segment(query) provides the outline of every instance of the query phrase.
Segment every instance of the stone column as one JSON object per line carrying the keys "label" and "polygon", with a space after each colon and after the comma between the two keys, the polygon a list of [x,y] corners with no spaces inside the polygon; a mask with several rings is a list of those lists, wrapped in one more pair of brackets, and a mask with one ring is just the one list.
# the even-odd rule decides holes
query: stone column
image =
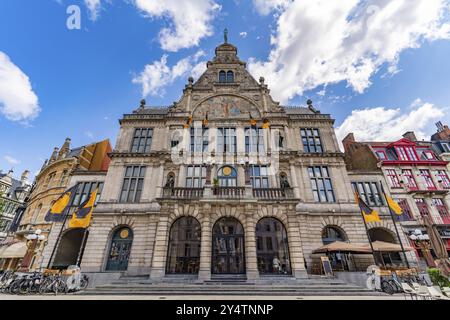
{"label": "stone column", "polygon": [[256,232],[255,228],[256,224],[254,217],[254,212],[248,208],[245,213],[246,214],[245,229],[245,251],[246,267],[246,271],[247,279],[252,280],[259,279],[259,274],[257,266],[256,240]]}
{"label": "stone column", "polygon": [[161,215],[157,224],[157,230],[155,240],[155,244],[153,253],[153,257],[150,275],[150,278],[155,280],[162,279],[165,274],[165,266],[167,250],[168,234],[168,215]]}
{"label": "stone column", "polygon": [[288,213],[288,225],[286,226],[287,230],[288,238],[289,249],[291,266],[292,270],[292,275],[296,278],[307,278],[307,272],[305,268],[304,261],[303,250],[300,238],[300,230],[298,222],[296,215],[292,213]]}
{"label": "stone column", "polygon": [[200,263],[198,279],[203,281],[210,280],[211,276],[211,256],[212,250],[211,246],[212,242],[211,218],[210,213],[211,215],[210,205],[204,207],[202,211],[201,232],[201,240]]}

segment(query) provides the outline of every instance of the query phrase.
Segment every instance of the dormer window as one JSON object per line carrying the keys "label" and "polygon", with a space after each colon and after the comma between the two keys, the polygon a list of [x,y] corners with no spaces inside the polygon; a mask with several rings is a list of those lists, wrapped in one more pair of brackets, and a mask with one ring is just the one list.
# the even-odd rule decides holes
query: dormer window
{"label": "dormer window", "polygon": [[379,159],[382,160],[387,160],[387,156],[385,152],[381,150],[377,151],[376,152],[376,153]]}
{"label": "dormer window", "polygon": [[400,160],[405,161],[417,161],[418,159],[416,154],[414,148],[410,147],[396,147],[395,149]]}
{"label": "dormer window", "polygon": [[222,70],[219,73],[219,83],[233,83],[234,81],[234,73],[233,71],[229,71],[225,72],[226,71]]}

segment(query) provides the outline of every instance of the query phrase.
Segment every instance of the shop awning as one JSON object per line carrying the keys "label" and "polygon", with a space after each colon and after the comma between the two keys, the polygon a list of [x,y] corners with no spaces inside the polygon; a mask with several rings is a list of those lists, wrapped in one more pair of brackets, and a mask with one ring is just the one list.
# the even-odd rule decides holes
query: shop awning
{"label": "shop awning", "polygon": [[[397,244],[380,241],[373,241],[372,244],[373,250],[377,252],[401,252],[402,250],[400,244]],[[415,250],[412,247],[403,245],[405,251],[411,251]],[[366,245],[366,247],[370,249],[370,245]]]}
{"label": "shop awning", "polygon": [[322,246],[319,248],[313,251],[313,253],[325,253],[332,252],[353,253],[369,254],[371,253],[371,249],[365,246],[348,243],[340,241],[336,241],[329,244]]}
{"label": "shop awning", "polygon": [[25,242],[17,242],[6,246],[0,247],[0,258],[23,258],[25,255],[27,251],[27,246]]}

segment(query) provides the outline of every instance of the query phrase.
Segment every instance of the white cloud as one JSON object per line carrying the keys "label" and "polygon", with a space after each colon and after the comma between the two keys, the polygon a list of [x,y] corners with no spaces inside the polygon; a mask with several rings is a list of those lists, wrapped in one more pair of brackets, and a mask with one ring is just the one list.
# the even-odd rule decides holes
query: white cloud
{"label": "white cloud", "polygon": [[10,165],[15,165],[20,164],[20,161],[8,155],[5,155],[4,158]]}
{"label": "white cloud", "polygon": [[39,114],[40,110],[37,96],[33,90],[28,77],[21,69],[14,64],[6,54],[0,51],[0,113],[4,115],[9,120],[22,122],[24,123],[35,118]]}
{"label": "white cloud", "polygon": [[190,75],[196,79],[206,70],[206,61],[199,61],[201,57],[205,56],[205,51],[199,50],[198,52],[191,56],[179,60],[176,64],[171,67],[167,65],[168,54],[164,54],[159,61],[154,61],[150,64],[147,64],[142,72],[134,77],[131,81],[136,84],[140,84],[142,87],[142,96],[144,97],[149,95],[158,96],[163,96],[165,93],[165,87],[171,84],[181,77]]}
{"label": "white cloud", "polygon": [[450,25],[448,21],[449,0],[363,0],[348,0],[336,1],[314,0],[289,2],[281,1],[254,1],[256,8],[262,13],[267,12],[258,8],[261,4],[270,11],[274,9],[275,4],[282,3],[285,10],[277,16],[277,27],[271,38],[272,49],[266,61],[249,60],[249,69],[255,77],[264,76],[275,98],[284,103],[295,96],[321,85],[344,81],[357,92],[361,93],[371,85],[370,77],[386,62],[391,73],[399,72],[396,67],[401,52],[408,48],[418,48],[424,40],[450,39]]}
{"label": "white cloud", "polygon": [[262,15],[267,15],[271,12],[275,10],[281,10],[287,7],[288,5],[292,0],[253,0],[253,4],[255,7],[258,13]]}
{"label": "white cloud", "polygon": [[94,21],[97,20],[98,17],[100,12],[101,6],[101,0],[84,0],[84,2],[89,11],[90,19]]}
{"label": "white cloud", "polygon": [[94,139],[94,134],[90,131],[85,131],[84,133],[88,138],[93,139]]}
{"label": "white cloud", "polygon": [[243,31],[244,32],[240,32],[239,34],[242,38],[246,38],[247,34],[247,32]]}
{"label": "white cloud", "polygon": [[162,49],[169,51],[178,51],[179,49],[197,46],[202,38],[213,35],[213,30],[211,23],[216,14],[222,7],[212,0],[167,0],[163,1],[159,0],[134,0],[135,6],[143,12],[145,16],[152,18],[167,18],[171,21],[170,26],[162,29],[159,34],[159,41]]}
{"label": "white cloud", "polygon": [[339,142],[349,133],[354,133],[356,141],[394,141],[400,139],[405,132],[410,131],[414,131],[418,139],[423,139],[428,140],[435,131],[433,124],[436,120],[440,119],[445,115],[446,111],[442,108],[437,107],[430,103],[426,103],[417,98],[404,112],[399,109],[389,109],[382,107],[369,108],[353,110],[351,114],[343,122],[336,130],[336,134]]}

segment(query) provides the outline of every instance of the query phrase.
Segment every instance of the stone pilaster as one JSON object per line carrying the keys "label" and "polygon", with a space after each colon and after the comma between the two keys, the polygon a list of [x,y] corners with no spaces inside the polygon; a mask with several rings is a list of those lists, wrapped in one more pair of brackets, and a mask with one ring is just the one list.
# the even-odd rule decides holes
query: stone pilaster
{"label": "stone pilaster", "polygon": [[296,278],[306,278],[307,274],[304,263],[304,259],[302,246],[300,238],[300,230],[299,226],[298,221],[295,215],[289,213],[288,218],[288,223],[287,230],[289,242],[289,249],[291,264],[292,271],[292,275]]}
{"label": "stone pilaster", "polygon": [[257,266],[256,238],[254,211],[246,211],[245,232],[245,251],[246,269],[247,279],[252,280],[259,279],[259,274]]}
{"label": "stone pilaster", "polygon": [[211,279],[211,259],[212,249],[211,247],[212,231],[210,212],[206,212],[206,207],[203,211],[201,234],[201,240],[200,263],[198,279],[203,281]]}
{"label": "stone pilaster", "polygon": [[156,280],[163,278],[165,274],[165,266],[167,250],[168,234],[168,215],[163,215],[159,217],[155,241],[155,246],[153,254],[152,266],[151,267],[150,278]]}

